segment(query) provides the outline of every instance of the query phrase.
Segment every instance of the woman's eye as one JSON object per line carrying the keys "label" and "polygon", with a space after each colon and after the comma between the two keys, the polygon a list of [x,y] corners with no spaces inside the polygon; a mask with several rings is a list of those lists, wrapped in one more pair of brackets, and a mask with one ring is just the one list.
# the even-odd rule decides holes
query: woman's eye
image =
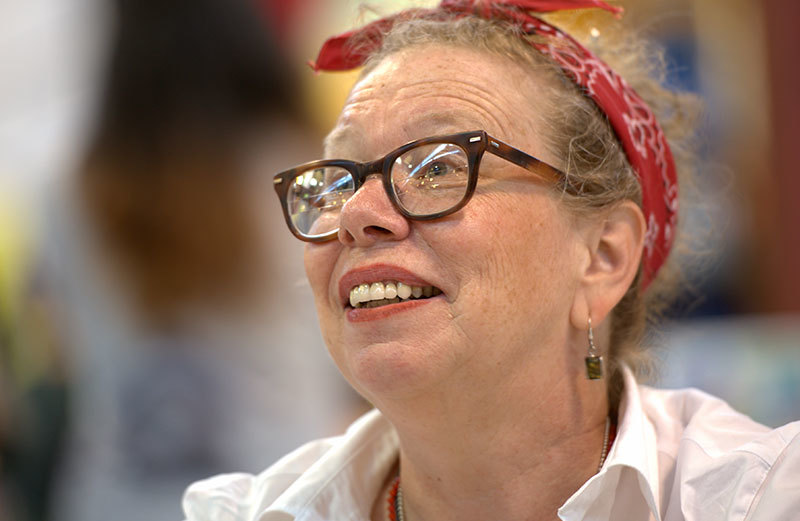
{"label": "woman's eye", "polygon": [[435,162],[426,166],[423,171],[426,177],[435,177],[444,175],[450,172],[450,167],[443,162]]}
{"label": "woman's eye", "polygon": [[465,151],[456,145],[448,143],[436,143],[420,146],[398,158],[393,168],[392,181],[398,187],[413,187],[417,190],[426,189],[439,189],[460,188],[466,185],[468,181],[469,161]]}

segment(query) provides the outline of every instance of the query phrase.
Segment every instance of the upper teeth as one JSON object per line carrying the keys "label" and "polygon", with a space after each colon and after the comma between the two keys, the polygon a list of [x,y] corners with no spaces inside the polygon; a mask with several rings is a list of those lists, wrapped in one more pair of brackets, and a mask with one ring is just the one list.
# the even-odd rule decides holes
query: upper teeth
{"label": "upper teeth", "polygon": [[356,307],[360,304],[367,302],[378,300],[383,300],[418,298],[422,296],[429,297],[441,292],[432,286],[412,286],[399,282],[375,282],[371,284],[364,283],[352,288],[350,292],[349,300],[352,307]]}

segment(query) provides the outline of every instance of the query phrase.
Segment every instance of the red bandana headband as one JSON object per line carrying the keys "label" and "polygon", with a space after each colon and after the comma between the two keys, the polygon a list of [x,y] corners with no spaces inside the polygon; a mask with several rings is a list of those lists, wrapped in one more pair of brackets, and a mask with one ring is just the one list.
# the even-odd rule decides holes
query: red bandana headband
{"label": "red bandana headband", "polygon": [[336,71],[352,69],[364,64],[368,57],[380,48],[384,34],[397,22],[413,18],[438,19],[476,15],[486,19],[505,21],[519,28],[523,34],[541,36],[546,43],[527,41],[539,51],[555,60],[563,70],[607,116],[638,178],[642,191],[642,207],[647,224],[642,263],[643,267],[642,289],[647,287],[665,261],[674,240],[678,207],[678,187],[674,161],[666,139],[651,110],[626,82],[607,65],[573,38],[529,13],[596,7],[618,14],[623,10],[611,6],[600,0],[443,0],[436,9],[412,9],[375,21],[359,29],[330,38],[323,44],[316,62],[311,64],[315,70]]}

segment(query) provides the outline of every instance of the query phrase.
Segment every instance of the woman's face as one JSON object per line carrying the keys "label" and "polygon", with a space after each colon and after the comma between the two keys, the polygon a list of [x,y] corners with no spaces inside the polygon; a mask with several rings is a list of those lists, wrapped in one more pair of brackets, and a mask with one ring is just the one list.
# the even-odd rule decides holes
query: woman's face
{"label": "woman's face", "polygon": [[[387,399],[428,396],[437,391],[455,391],[467,398],[514,383],[516,376],[549,378],[563,367],[570,336],[569,312],[574,300],[578,270],[588,262],[575,219],[558,200],[559,195],[536,175],[487,153],[482,160],[477,191],[465,208],[445,218],[424,222],[407,220],[393,208],[377,176],[369,179],[343,207],[338,240],[306,246],[305,267],[313,290],[322,331],[335,362],[350,383],[376,405]],[[326,157],[366,161],[375,159],[410,141],[425,137],[481,129],[512,145],[551,164],[560,164],[545,150],[540,117],[545,88],[513,62],[467,49],[432,45],[412,48],[386,58],[355,86],[326,145]],[[439,288],[439,296],[367,309],[352,309],[348,294],[355,285],[387,281]]]}

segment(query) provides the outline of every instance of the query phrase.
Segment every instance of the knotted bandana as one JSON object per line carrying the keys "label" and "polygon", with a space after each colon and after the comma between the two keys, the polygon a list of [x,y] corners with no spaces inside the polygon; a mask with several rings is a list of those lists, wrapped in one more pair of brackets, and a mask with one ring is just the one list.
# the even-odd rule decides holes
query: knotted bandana
{"label": "knotted bandana", "polygon": [[311,64],[315,70],[334,71],[348,70],[360,66],[381,46],[383,37],[396,22],[418,18],[441,20],[473,16],[506,22],[518,28],[522,34],[539,36],[536,41],[525,39],[532,46],[558,63],[564,72],[606,115],[636,174],[642,189],[642,208],[647,224],[642,263],[643,270],[642,289],[647,287],[665,261],[674,240],[678,208],[678,184],[673,157],[663,132],[649,107],[623,79],[591,52],[569,35],[531,14],[551,12],[566,9],[601,8],[618,15],[623,10],[611,6],[600,0],[443,0],[438,7],[431,9],[410,9],[331,38],[324,43],[315,62]]}

